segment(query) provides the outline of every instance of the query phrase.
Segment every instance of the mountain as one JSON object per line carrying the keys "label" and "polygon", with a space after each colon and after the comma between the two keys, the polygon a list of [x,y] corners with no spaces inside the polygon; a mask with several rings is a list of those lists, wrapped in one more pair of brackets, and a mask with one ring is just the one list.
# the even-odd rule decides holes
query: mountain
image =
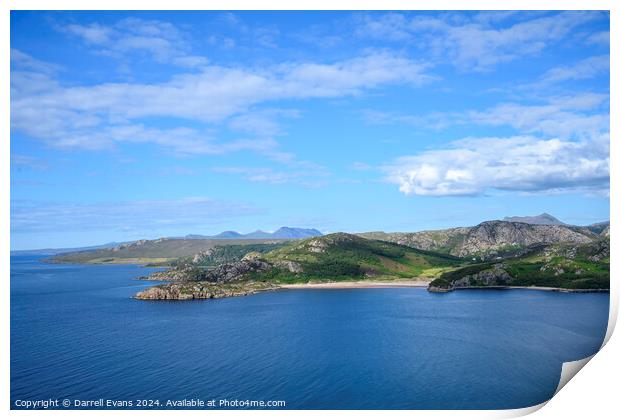
{"label": "mountain", "polygon": [[321,232],[315,229],[309,229],[290,227],[282,227],[274,232],[267,232],[260,230],[245,234],[242,234],[235,231],[225,231],[213,236],[209,236],[192,234],[185,236],[185,239],[300,239],[324,235]]}
{"label": "mountain", "polygon": [[244,237],[244,235],[234,231],[225,231],[210,237],[206,237],[204,238],[213,239],[235,239]]}
{"label": "mountain", "polygon": [[244,235],[234,231],[225,231],[213,236],[207,236],[192,234],[182,237],[162,238],[154,240],[141,240],[124,243],[111,247],[95,247],[86,249],[70,250],[55,253],[54,257],[49,259],[50,262],[63,263],[134,263],[167,264],[178,258],[193,256],[217,246],[228,245],[267,244],[322,235],[317,229],[308,229],[283,227],[272,233],[258,230]]}
{"label": "mountain", "polygon": [[551,215],[547,213],[543,213],[536,216],[519,216],[505,217],[502,221],[511,222],[516,222],[532,224],[539,225],[566,225],[558,219]]}
{"label": "mountain", "polygon": [[501,256],[504,252],[511,252],[517,249],[537,244],[572,243],[588,243],[597,240],[599,235],[585,227],[581,227],[565,225],[539,225],[519,222],[497,221],[487,221],[472,227],[465,227],[409,233],[397,233],[371,232],[359,234],[360,236],[371,239],[378,239],[392,242],[420,249],[440,252],[461,257],[473,257],[485,259]]}
{"label": "mountain", "polygon": [[609,238],[603,238],[584,244],[570,244],[536,245],[528,248],[520,256],[499,261],[468,265],[449,272],[445,272],[429,284],[429,291],[449,291],[460,288],[483,287],[530,286],[577,290],[608,290],[610,283],[610,253]]}
{"label": "mountain", "polygon": [[604,221],[606,222],[601,222],[593,224],[584,227],[586,228],[592,232],[601,236],[609,236],[609,232],[610,222],[608,221]]}
{"label": "mountain", "polygon": [[302,238],[307,238],[320,236],[324,235],[321,232],[315,229],[308,229],[289,227],[282,227],[275,231],[272,235],[273,238],[285,239]]}

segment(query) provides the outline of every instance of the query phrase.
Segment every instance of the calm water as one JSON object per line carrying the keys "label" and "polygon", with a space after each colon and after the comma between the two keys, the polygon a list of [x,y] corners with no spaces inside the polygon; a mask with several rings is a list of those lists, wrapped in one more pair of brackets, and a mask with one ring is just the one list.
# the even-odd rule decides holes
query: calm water
{"label": "calm water", "polygon": [[570,294],[520,290],[498,291],[462,291],[445,294],[431,294],[420,288],[383,289],[279,291],[238,298],[187,302],[145,302],[128,298],[150,283],[134,279],[153,270],[135,266],[75,266],[42,264],[32,257],[11,257],[11,399],[181,399],[185,398],[220,399],[285,400],[288,408],[515,408],[537,404],[551,397],[558,383],[562,362],[583,358],[599,350],[606,330],[609,294]]}

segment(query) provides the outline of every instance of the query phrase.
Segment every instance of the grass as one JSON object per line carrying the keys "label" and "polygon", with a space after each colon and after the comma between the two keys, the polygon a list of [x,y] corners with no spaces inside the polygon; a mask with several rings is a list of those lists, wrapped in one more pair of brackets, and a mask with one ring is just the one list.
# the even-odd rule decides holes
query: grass
{"label": "grass", "polygon": [[[597,244],[587,244],[579,246],[561,246],[537,248],[522,257],[501,260],[501,267],[513,278],[505,285],[518,286],[530,286],[549,287],[569,289],[609,289],[610,279],[610,271],[609,256],[593,262],[590,258],[600,247],[596,248]],[[452,287],[453,283],[465,277],[474,275],[497,266],[498,262],[486,262],[467,266],[444,272],[438,278],[432,282],[431,286],[446,288]],[[474,279],[470,277],[470,286],[483,286]],[[565,257],[566,253],[571,254],[572,258]]]}

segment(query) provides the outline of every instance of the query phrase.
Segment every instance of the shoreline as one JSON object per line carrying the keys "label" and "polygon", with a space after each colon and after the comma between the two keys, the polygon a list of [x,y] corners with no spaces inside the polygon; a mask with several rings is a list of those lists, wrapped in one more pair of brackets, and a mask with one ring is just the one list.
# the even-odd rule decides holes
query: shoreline
{"label": "shoreline", "polygon": [[554,292],[565,293],[609,293],[611,289],[570,289],[557,287],[539,286],[469,286],[465,287],[454,287],[449,289],[435,288],[428,292],[439,293],[446,293],[459,290],[506,290],[517,289],[530,290]]}
{"label": "shoreline", "polygon": [[430,283],[428,280],[402,280],[400,281],[348,281],[336,282],[314,283],[303,283],[281,284],[280,283],[279,288],[286,289],[349,289],[372,288],[397,288],[410,287],[427,288]]}
{"label": "shoreline", "polygon": [[[430,293],[447,293],[455,291],[478,290],[507,290],[516,289],[563,293],[609,293],[609,289],[567,289],[554,287],[536,286],[483,286],[457,287],[449,289],[444,289],[433,287],[429,287],[430,281],[417,279],[415,280],[385,281],[349,281],[314,283],[273,284],[258,286],[254,283],[246,284],[241,287],[237,283],[234,288],[226,288],[232,286],[210,283],[205,284],[200,282],[192,283],[165,282],[160,285],[148,287],[132,297],[138,300],[190,300],[213,299],[244,296],[264,292],[275,292],[281,290],[331,290],[413,288],[424,289]],[[184,286],[192,285],[192,289],[185,290]]]}

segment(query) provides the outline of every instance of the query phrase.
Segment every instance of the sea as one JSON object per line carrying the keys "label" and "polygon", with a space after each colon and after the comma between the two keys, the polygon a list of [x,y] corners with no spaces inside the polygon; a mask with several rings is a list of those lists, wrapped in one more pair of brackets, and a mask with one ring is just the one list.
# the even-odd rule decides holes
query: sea
{"label": "sea", "polygon": [[533,406],[553,397],[564,362],[581,359],[597,352],[605,337],[609,307],[609,293],[565,293],[531,290],[462,290],[449,293],[430,293],[422,288],[311,290],[279,290],[242,297],[189,301],[139,301],[131,296],[154,283],[137,279],[157,269],[131,265],[64,265],[43,263],[42,256],[12,256],[10,287],[10,393],[12,408],[83,409],[129,408],[164,409],[189,408],[214,409],[506,409]]}

